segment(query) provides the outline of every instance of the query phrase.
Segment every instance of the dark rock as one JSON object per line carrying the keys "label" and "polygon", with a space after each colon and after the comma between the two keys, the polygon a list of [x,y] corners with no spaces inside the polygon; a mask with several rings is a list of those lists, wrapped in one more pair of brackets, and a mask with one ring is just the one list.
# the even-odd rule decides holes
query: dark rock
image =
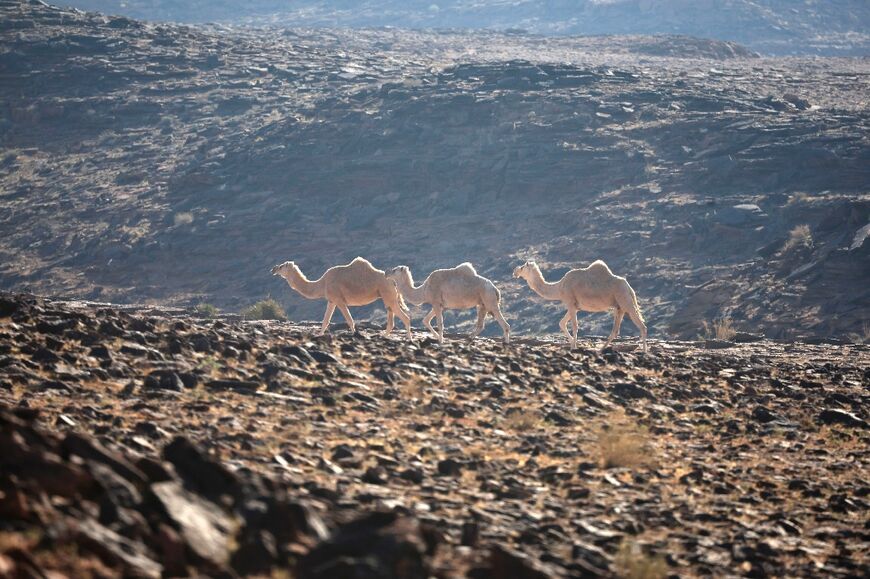
{"label": "dark rock", "polygon": [[162,577],[163,567],[150,558],[143,545],[130,540],[99,524],[91,519],[87,518],[78,522],[76,530],[76,542],[85,550],[97,553],[104,560],[123,569],[125,576],[157,579]]}
{"label": "dark rock", "polygon": [[764,406],[756,406],[752,413],[752,417],[757,421],[763,423],[769,423],[775,421],[779,419],[779,417]]}
{"label": "dark rock", "polygon": [[839,409],[828,408],[821,411],[818,416],[818,421],[823,424],[839,424],[852,427],[861,428],[868,428],[868,422],[863,420],[852,413]]}
{"label": "dark rock", "polygon": [[205,387],[212,389],[216,389],[231,390],[242,393],[251,393],[257,391],[260,387],[260,383],[258,382],[234,379],[217,379],[213,380],[210,380],[205,383]]}
{"label": "dark rock", "polygon": [[655,400],[655,396],[647,389],[639,385],[632,382],[619,382],[614,384],[611,388],[613,395],[625,399],[639,399],[644,398],[650,400]]}
{"label": "dark rock", "polygon": [[318,363],[326,365],[335,364],[339,363],[339,360],[334,356],[326,352],[319,350],[313,349],[309,351],[310,357]]}
{"label": "dark rock", "polygon": [[546,414],[544,419],[548,422],[550,422],[558,426],[569,426],[573,424],[572,420],[563,414],[556,410],[552,410]]}
{"label": "dark rock", "polygon": [[186,438],[182,437],[177,437],[163,449],[164,459],[173,464],[177,472],[184,480],[186,486],[214,501],[219,501],[222,496],[228,495],[234,498],[241,496],[241,484],[238,478],[221,463],[210,458]]}
{"label": "dark rock", "polygon": [[139,469],[124,458],[121,454],[111,451],[95,440],[76,433],[69,433],[63,440],[61,445],[67,455],[73,454],[89,460],[93,460],[106,465],[122,477],[137,486],[144,485],[147,480],[144,474]]}
{"label": "dark rock", "polygon": [[383,466],[374,466],[376,467],[371,467],[366,470],[362,477],[362,481],[371,484],[382,485],[387,483],[388,479],[388,474],[386,470]]}
{"label": "dark rock", "polygon": [[180,376],[176,373],[170,370],[155,370],[148,375],[145,379],[144,384],[146,388],[168,390],[178,392],[184,391],[185,385]]}
{"label": "dark rock", "polygon": [[318,544],[299,560],[295,571],[299,579],[331,579],[337,577],[382,578],[391,579],[427,579],[430,573],[427,553],[427,543],[418,520],[392,512],[376,512],[339,527],[331,538]]}
{"label": "dark rock", "polygon": [[23,306],[20,300],[4,296],[0,296],[0,318],[10,317],[17,313]]}
{"label": "dark rock", "polygon": [[401,479],[406,480],[412,482],[416,484],[420,484],[423,482],[424,476],[422,469],[413,467],[403,470],[399,475]]}
{"label": "dark rock", "polygon": [[458,476],[461,474],[462,464],[452,458],[447,458],[438,462],[437,467],[439,474],[446,476]]}
{"label": "dark rock", "polygon": [[497,544],[491,549],[489,558],[490,576],[494,579],[551,579],[556,576],[541,564],[534,561],[528,556],[501,544]]}
{"label": "dark rock", "polygon": [[267,531],[262,530],[247,537],[233,554],[231,560],[232,567],[240,574],[244,576],[253,575],[268,575],[273,566],[279,561],[275,538]]}

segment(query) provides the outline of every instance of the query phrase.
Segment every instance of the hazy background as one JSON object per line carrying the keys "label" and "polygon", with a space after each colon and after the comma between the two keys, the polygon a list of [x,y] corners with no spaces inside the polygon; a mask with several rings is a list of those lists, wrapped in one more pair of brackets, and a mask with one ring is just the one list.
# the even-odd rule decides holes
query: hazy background
{"label": "hazy background", "polygon": [[[311,278],[360,254],[383,268],[407,263],[419,282],[433,269],[469,260],[503,289],[506,315],[519,333],[557,331],[559,305],[543,303],[510,274],[523,259],[537,258],[549,280],[601,257],[636,288],[654,336],[696,337],[717,318],[731,317],[737,329],[785,338],[832,336],[853,340],[870,334],[870,130],[867,57],[758,56],[770,48],[806,47],[803,37],[834,53],[859,50],[867,22],[867,2],[786,2],[443,3],[437,11],[419,3],[319,3],[244,3],[247,18],[288,24],[263,28],[161,24],[53,8],[30,1],[0,6],[0,287],[107,301],[194,305],[203,301],[234,313],[271,294],[298,320],[320,319],[325,303],[305,300],[267,272],[273,264],[293,258]],[[241,20],[234,2],[84,2],[79,5],[150,18]],[[300,28],[299,24],[481,25],[555,31],[559,22],[575,22],[558,32],[688,32],[728,38],[729,42],[675,35],[583,37],[500,31]],[[583,315],[582,332],[608,333],[609,315]],[[384,319],[379,305],[358,310],[357,319]],[[470,327],[470,313],[449,317],[450,327]]]}
{"label": "hazy background", "polygon": [[865,0],[454,0],[325,0],[253,0],[242,2],[227,0],[80,0],[69,4],[85,9],[149,20],[191,22],[271,23],[284,26],[438,28],[484,28],[564,35],[643,34],[680,34],[740,42],[758,51],[773,54],[844,54],[867,55],[870,18],[870,4]]}

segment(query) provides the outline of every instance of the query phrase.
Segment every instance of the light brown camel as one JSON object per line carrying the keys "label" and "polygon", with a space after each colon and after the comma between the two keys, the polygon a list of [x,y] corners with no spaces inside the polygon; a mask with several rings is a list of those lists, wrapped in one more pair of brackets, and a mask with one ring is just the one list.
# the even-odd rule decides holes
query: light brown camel
{"label": "light brown camel", "polygon": [[351,331],[355,333],[355,323],[347,307],[367,305],[381,298],[387,310],[387,325],[384,333],[389,334],[394,326],[394,315],[399,317],[406,326],[408,338],[411,338],[410,315],[395,282],[387,278],[384,271],[377,269],[369,262],[358,256],[349,264],[331,267],[316,281],[309,281],[295,263],[288,261],[273,267],[270,273],[283,277],[293,289],[308,299],[326,299],[328,303],[325,315],[318,334],[323,334],[328,327],[336,307],[341,311]]}
{"label": "light brown camel", "polygon": [[[416,288],[410,269],[406,266],[399,266],[387,271],[387,276],[396,282],[405,300],[416,305],[429,304],[433,307],[424,319],[424,323],[441,343],[444,338],[443,310],[477,308],[477,324],[471,335],[472,340],[482,331],[487,314],[491,314],[503,330],[504,342],[510,343],[510,327],[500,311],[501,293],[491,281],[479,275],[471,264],[466,262],[453,268],[434,270],[421,285]],[[440,331],[436,331],[432,326],[432,318],[437,316]]]}
{"label": "light brown camel", "polygon": [[[578,328],[577,311],[598,312],[614,309],[614,324],[611,333],[603,347],[606,348],[618,335],[623,317],[627,314],[640,331],[644,352],[647,348],[646,340],[647,329],[638,305],[636,294],[624,277],[615,276],[603,261],[597,260],[586,268],[574,269],[566,273],[560,281],[553,283],[546,282],[540,269],[534,261],[528,261],[514,270],[513,278],[523,278],[534,292],[546,300],[561,301],[568,311],[560,322],[560,328],[571,341],[572,347],[576,347]],[[568,333],[567,326],[570,319],[572,326],[573,334]]]}

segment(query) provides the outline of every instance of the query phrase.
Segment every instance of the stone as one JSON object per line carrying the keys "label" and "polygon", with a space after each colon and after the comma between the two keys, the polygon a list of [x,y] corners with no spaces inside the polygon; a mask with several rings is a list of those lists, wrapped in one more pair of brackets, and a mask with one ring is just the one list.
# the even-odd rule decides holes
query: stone
{"label": "stone", "polygon": [[186,490],[177,482],[169,481],[149,485],[150,494],[176,528],[193,556],[214,565],[218,569],[223,568],[229,563],[230,555],[229,546],[231,537],[235,534],[235,526],[231,518],[213,503],[203,499]]}
{"label": "stone", "polygon": [[237,477],[222,464],[210,458],[200,449],[186,438],[182,437],[176,437],[163,450],[164,459],[172,464],[187,486],[210,499],[217,501],[225,495],[235,498],[241,495],[241,484]]}
{"label": "stone", "polygon": [[823,424],[837,424],[859,428],[868,428],[868,422],[851,413],[844,410],[831,408],[826,408],[821,411],[818,416],[818,421]]}
{"label": "stone", "polygon": [[386,577],[398,579],[428,579],[430,570],[426,555],[427,545],[419,521],[393,512],[377,512],[362,517],[342,526],[328,539],[318,544],[299,560],[295,571],[298,579],[326,579],[336,577]]}

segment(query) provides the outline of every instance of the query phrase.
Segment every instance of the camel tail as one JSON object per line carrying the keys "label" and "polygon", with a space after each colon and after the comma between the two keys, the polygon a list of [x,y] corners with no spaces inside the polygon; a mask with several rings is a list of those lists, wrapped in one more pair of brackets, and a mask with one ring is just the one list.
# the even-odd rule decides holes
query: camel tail
{"label": "camel tail", "polygon": [[624,288],[627,294],[627,299],[631,303],[622,303],[627,300],[625,295],[620,295],[618,301],[620,308],[626,310],[633,310],[637,313],[641,321],[645,323],[645,320],[641,311],[637,298],[636,293],[626,280],[623,280]]}

